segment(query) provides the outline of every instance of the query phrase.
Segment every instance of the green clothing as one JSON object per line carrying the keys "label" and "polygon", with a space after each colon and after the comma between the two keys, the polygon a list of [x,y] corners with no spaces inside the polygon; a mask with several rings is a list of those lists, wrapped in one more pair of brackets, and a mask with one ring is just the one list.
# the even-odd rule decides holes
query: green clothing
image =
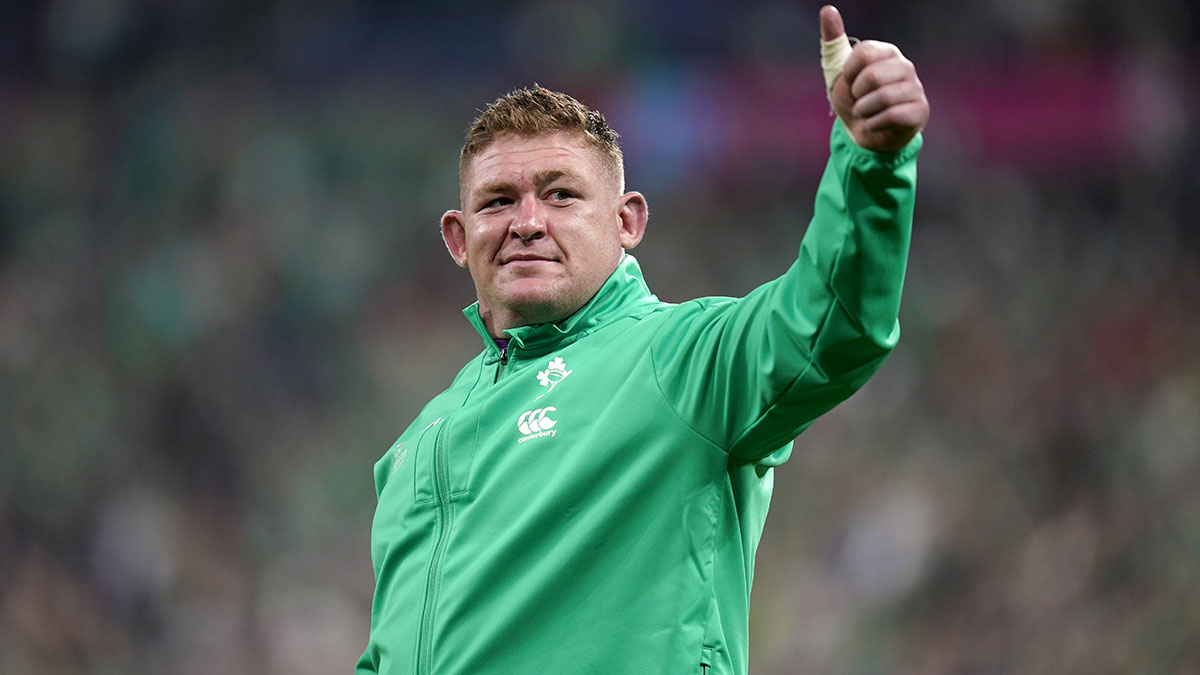
{"label": "green clothing", "polygon": [[559,323],[514,328],[504,358],[485,330],[476,305],[464,311],[487,345],[423,411],[375,466],[378,506],[371,535],[376,587],[368,648],[359,663],[358,673],[462,675],[740,674],[747,673],[749,600],[754,558],[772,491],[772,468],[788,459],[791,442],[812,420],[854,392],[877,368],[898,340],[898,312],[911,226],[919,138],[898,154],[863,151],[835,122],[831,155],[798,259],[785,274],[740,299],[704,298],[680,304],[662,303],[648,291],[635,258],[627,256],[586,307]]}

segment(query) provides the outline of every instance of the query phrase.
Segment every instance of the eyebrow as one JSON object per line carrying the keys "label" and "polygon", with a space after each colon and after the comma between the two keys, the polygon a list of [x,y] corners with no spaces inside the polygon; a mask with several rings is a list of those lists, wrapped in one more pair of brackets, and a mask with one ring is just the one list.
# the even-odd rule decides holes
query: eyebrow
{"label": "eyebrow", "polygon": [[[573,172],[566,170],[554,169],[541,172],[535,175],[534,182],[539,189],[556,181],[564,178],[569,179],[576,179],[578,176]],[[480,186],[477,192],[486,194],[511,192],[515,190],[515,186],[512,182],[506,181],[495,181]]]}

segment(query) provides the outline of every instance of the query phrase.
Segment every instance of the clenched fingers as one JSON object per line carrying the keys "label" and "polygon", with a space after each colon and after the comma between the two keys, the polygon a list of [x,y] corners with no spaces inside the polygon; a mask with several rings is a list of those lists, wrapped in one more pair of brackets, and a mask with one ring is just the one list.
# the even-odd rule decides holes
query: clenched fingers
{"label": "clenched fingers", "polygon": [[890,107],[912,102],[920,101],[924,96],[923,86],[915,74],[911,78],[905,77],[879,86],[858,96],[851,109],[851,113],[856,117],[866,119],[876,115]]}
{"label": "clenched fingers", "polygon": [[892,144],[887,149],[897,149],[907,143],[917,131],[923,128],[928,119],[928,105],[923,99],[918,101],[912,101],[890,106],[881,112],[877,114],[862,120],[861,125],[862,130],[869,133],[888,133],[894,135],[896,139],[903,138],[902,142]]}
{"label": "clenched fingers", "polygon": [[894,45],[883,43],[860,43],[851,55],[842,74],[850,86],[850,93],[857,100],[874,90],[893,83],[917,78],[914,64],[903,56]]}
{"label": "clenched fingers", "polygon": [[843,68],[842,75],[852,87],[863,71],[873,64],[892,59],[905,59],[898,47],[893,44],[872,40],[864,40],[855,45]]}

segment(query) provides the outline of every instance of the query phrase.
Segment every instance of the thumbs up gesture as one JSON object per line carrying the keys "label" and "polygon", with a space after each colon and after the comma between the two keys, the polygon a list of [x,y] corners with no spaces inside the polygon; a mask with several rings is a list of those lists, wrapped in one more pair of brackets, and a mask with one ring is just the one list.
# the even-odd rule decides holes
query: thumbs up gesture
{"label": "thumbs up gesture", "polygon": [[[856,143],[866,149],[885,152],[899,150],[909,143],[928,121],[930,112],[929,104],[914,65],[893,44],[869,40],[860,42],[851,48],[846,38],[843,20],[836,7],[826,5],[820,9],[820,26],[823,49],[822,65],[826,69],[829,99],[836,113]],[[844,59],[839,72],[837,66]]]}

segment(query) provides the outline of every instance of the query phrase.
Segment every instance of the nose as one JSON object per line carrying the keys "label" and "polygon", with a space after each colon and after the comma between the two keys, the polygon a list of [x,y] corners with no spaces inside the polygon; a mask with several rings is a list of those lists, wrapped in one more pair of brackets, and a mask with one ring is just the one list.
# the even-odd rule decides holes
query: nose
{"label": "nose", "polygon": [[545,235],[546,227],[546,215],[544,209],[536,197],[527,195],[522,198],[518,209],[510,226],[510,230],[514,236],[524,241],[530,241],[540,238]]}

